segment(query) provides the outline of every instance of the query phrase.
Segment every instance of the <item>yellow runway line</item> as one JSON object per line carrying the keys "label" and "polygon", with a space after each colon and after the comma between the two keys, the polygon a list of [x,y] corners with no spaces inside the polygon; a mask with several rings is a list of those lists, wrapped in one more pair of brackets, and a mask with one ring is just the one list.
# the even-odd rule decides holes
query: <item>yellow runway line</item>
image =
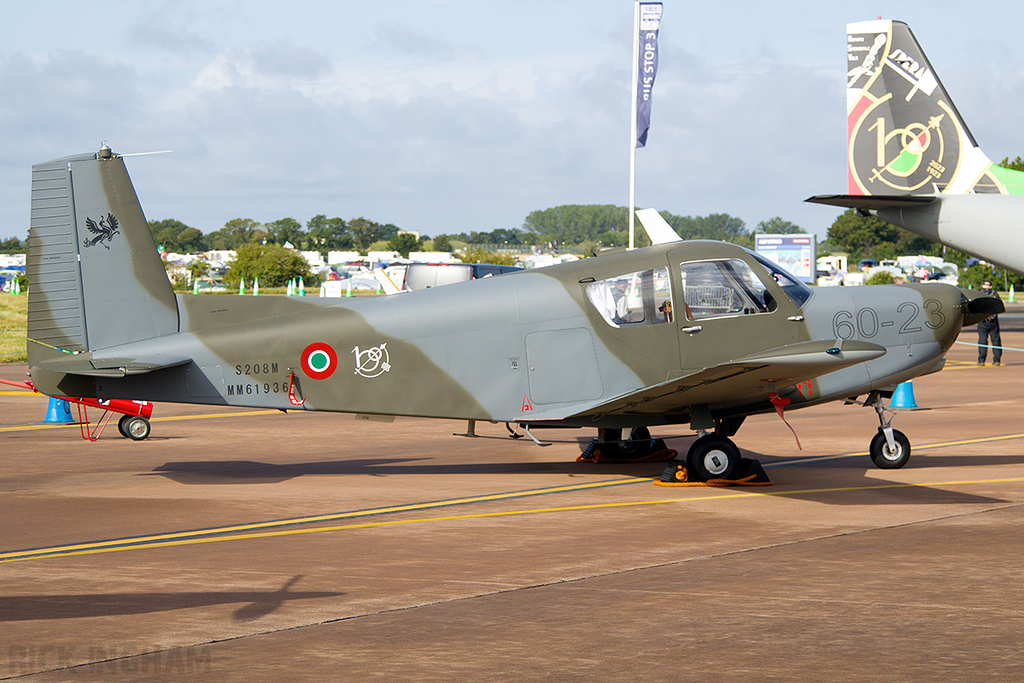
{"label": "yellow runway line", "polygon": [[307,524],[351,518],[420,511],[435,508],[505,500],[638,483],[651,481],[645,478],[631,478],[606,481],[602,481],[492,494],[462,498],[368,509],[234,525],[128,538],[114,539],[78,544],[0,553],[0,561],[12,559],[25,559],[34,555],[44,555],[66,551],[107,548],[134,544],[138,547],[145,547],[155,541],[162,541],[219,535],[240,531]]}
{"label": "yellow runway line", "polygon": [[964,486],[988,483],[1011,483],[1024,482],[1024,477],[1012,478],[919,483],[890,483],[886,484],[787,491],[767,491],[763,490],[695,496],[681,498],[592,504],[517,510],[401,520],[392,520],[300,529],[292,529],[199,538],[182,539],[159,542],[144,542],[140,540],[124,539],[118,547],[66,546],[67,550],[60,548],[36,550],[37,555],[17,557],[15,553],[0,554],[0,563],[39,559],[114,552],[147,548],[160,548],[228,541],[248,540],[317,533],[376,528],[402,525],[457,521],[525,515],[672,504],[708,500],[720,500],[761,496],[785,496],[915,487],[926,488],[949,486]]}
{"label": "yellow runway line", "polygon": [[231,413],[209,414],[174,416],[170,416],[151,418],[150,422],[157,422],[183,420],[202,419],[228,417],[238,417],[259,415],[278,414],[280,411],[276,409],[269,409],[265,410],[257,410],[242,412]]}
{"label": "yellow runway line", "polygon": [[[207,419],[275,414],[280,411],[274,409],[272,410],[260,410],[231,413],[207,414],[175,416],[170,416],[151,418],[149,422],[157,422],[185,420]],[[44,429],[52,429],[74,427],[79,427],[79,423],[75,422],[66,424],[44,424],[24,425],[0,428],[0,433],[7,432],[30,431]]]}

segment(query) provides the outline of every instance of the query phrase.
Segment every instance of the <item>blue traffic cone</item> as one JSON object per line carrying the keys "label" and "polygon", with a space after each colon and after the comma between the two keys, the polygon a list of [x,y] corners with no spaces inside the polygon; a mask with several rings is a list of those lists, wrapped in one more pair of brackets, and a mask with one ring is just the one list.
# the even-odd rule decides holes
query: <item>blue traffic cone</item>
{"label": "blue traffic cone", "polygon": [[914,395],[912,381],[908,381],[898,385],[893,394],[890,404],[890,408],[918,408]]}
{"label": "blue traffic cone", "polygon": [[54,423],[63,424],[74,423],[75,421],[71,414],[69,402],[61,398],[49,397],[48,406],[46,417],[44,423]]}

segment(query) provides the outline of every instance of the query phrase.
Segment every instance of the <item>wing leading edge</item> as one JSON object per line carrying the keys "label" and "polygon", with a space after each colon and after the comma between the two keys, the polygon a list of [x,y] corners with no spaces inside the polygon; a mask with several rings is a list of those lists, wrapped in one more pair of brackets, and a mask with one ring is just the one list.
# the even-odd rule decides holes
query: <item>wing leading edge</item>
{"label": "wing leading edge", "polygon": [[782,389],[846,367],[878,358],[885,354],[885,347],[866,341],[810,341],[768,350],[642,389],[616,398],[581,412],[576,415],[602,416],[619,413],[656,415],[678,413],[693,405],[734,405],[766,399],[770,383],[775,382]]}

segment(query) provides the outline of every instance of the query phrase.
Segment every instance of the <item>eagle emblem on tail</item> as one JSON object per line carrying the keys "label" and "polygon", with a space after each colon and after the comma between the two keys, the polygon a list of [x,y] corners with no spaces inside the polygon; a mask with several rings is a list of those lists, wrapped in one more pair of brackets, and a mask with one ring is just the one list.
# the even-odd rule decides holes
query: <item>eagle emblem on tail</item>
{"label": "eagle emblem on tail", "polygon": [[101,217],[99,224],[88,216],[86,219],[86,226],[89,232],[96,236],[91,239],[83,239],[83,247],[87,248],[100,244],[109,250],[109,243],[115,234],[119,234],[117,218],[109,212],[105,218]]}

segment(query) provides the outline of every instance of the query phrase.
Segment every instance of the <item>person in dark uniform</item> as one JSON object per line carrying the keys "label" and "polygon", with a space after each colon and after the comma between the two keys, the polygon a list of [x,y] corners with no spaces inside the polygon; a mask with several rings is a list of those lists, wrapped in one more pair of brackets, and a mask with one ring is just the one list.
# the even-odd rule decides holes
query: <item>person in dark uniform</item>
{"label": "person in dark uniform", "polygon": [[[994,315],[977,325],[979,340],[978,363],[979,367],[985,365],[988,344],[991,343],[993,354],[993,366],[999,366],[1001,362],[1001,340],[998,316]],[[998,297],[997,293],[993,290],[991,282],[987,280],[981,284],[981,290],[984,295]]]}

